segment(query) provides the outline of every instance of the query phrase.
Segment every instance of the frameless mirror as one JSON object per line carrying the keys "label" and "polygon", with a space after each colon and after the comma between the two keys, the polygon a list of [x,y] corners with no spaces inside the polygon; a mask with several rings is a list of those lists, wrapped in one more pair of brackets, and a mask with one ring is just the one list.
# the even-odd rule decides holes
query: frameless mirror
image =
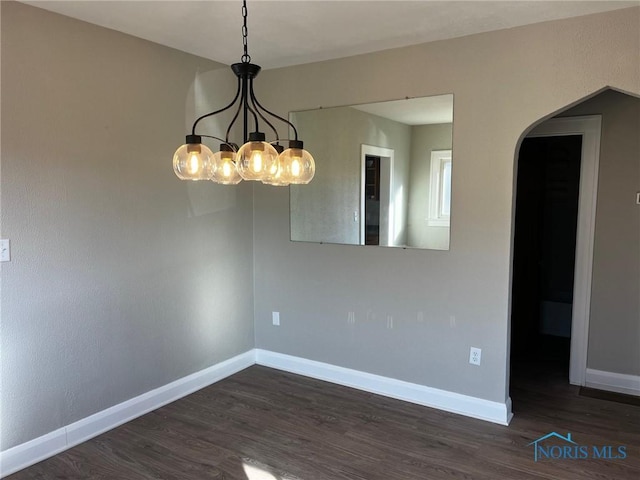
{"label": "frameless mirror", "polygon": [[453,122],[453,94],[295,112],[289,114],[307,150],[313,153],[316,164],[316,175],[309,185],[291,185],[290,190],[291,241],[295,241],[448,250],[451,207],[452,132]]}

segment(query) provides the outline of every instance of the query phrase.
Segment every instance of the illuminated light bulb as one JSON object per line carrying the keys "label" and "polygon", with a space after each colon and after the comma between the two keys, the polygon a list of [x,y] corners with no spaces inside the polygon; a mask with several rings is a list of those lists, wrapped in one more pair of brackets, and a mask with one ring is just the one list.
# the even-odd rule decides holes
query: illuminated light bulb
{"label": "illuminated light bulb", "polygon": [[252,171],[256,173],[261,173],[262,171],[263,163],[262,156],[262,152],[257,150],[252,152],[251,157],[251,161],[250,163]]}
{"label": "illuminated light bulb", "polygon": [[315,174],[315,161],[309,152],[303,149],[303,142],[298,140],[291,140],[289,143],[289,148],[284,151],[279,157],[280,165],[283,171],[282,175],[286,178],[289,183],[294,184],[305,184],[309,183]]}
{"label": "illuminated light bulb", "polygon": [[190,154],[189,167],[189,173],[193,175],[195,175],[198,173],[202,166],[201,164],[201,160],[199,154],[193,152]]}
{"label": "illuminated light bulb", "polygon": [[292,177],[296,178],[300,176],[302,168],[301,165],[301,159],[298,157],[294,157],[292,158],[291,167],[291,173]]}
{"label": "illuminated light bulb", "polygon": [[173,159],[173,166],[176,176],[183,180],[207,180],[212,177],[213,169],[213,152],[205,145],[201,144],[201,137],[196,135],[187,135],[187,143],[178,148],[175,153]]}
{"label": "illuminated light bulb", "polygon": [[232,147],[228,144],[220,144],[220,151],[214,154],[213,159],[213,170],[212,181],[222,184],[229,185],[237,184],[243,180],[237,170],[235,160],[235,154]]}
{"label": "illuminated light bulb", "polygon": [[249,141],[240,147],[236,155],[236,167],[241,177],[246,180],[265,180],[269,175],[274,164],[278,159],[278,153],[274,147],[264,141],[265,137],[264,133],[258,132],[252,132],[249,136]]}

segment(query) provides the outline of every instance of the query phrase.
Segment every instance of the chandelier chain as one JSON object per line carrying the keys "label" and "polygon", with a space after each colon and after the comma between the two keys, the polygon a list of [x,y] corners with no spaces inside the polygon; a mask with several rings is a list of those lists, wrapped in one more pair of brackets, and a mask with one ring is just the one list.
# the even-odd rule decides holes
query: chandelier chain
{"label": "chandelier chain", "polygon": [[247,19],[248,13],[246,4],[246,0],[243,0],[242,12],[243,20],[242,32],[244,53],[241,58],[243,63],[251,63],[251,58],[248,52],[248,34]]}

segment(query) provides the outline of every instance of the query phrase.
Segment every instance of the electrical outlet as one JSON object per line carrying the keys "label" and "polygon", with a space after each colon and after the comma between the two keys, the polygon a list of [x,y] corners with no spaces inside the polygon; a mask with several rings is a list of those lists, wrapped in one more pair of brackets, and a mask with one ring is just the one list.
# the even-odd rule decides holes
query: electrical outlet
{"label": "electrical outlet", "polygon": [[637,192],[636,197],[636,204],[640,205],[640,192]]}
{"label": "electrical outlet", "polygon": [[471,364],[478,366],[481,364],[481,349],[476,347],[471,347],[470,351],[469,362]]}
{"label": "electrical outlet", "polygon": [[280,326],[280,317],[279,312],[272,312],[272,322],[274,326]]}
{"label": "electrical outlet", "polygon": [[388,315],[387,318],[387,328],[389,329],[393,329],[393,317],[390,315]]}

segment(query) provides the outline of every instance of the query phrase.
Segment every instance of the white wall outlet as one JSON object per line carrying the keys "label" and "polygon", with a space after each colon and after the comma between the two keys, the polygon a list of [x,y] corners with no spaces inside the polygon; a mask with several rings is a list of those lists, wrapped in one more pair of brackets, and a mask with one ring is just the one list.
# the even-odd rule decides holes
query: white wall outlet
{"label": "white wall outlet", "polygon": [[280,316],[279,312],[274,312],[276,311],[272,312],[272,322],[274,326],[280,326]]}
{"label": "white wall outlet", "polygon": [[470,350],[469,363],[478,366],[481,364],[481,349],[476,347],[471,347]]}
{"label": "white wall outlet", "polygon": [[637,192],[636,197],[636,204],[640,205],[640,192]]}
{"label": "white wall outlet", "polygon": [[1,239],[0,242],[0,262],[9,262],[10,260],[10,240],[8,239]]}
{"label": "white wall outlet", "polygon": [[359,214],[358,210],[355,210],[353,216],[354,223],[355,222],[359,222]]}
{"label": "white wall outlet", "polygon": [[349,313],[348,311],[347,323],[351,325],[355,324],[355,312],[351,311]]}
{"label": "white wall outlet", "polygon": [[388,315],[387,318],[387,328],[389,329],[393,329],[393,317],[390,315]]}

